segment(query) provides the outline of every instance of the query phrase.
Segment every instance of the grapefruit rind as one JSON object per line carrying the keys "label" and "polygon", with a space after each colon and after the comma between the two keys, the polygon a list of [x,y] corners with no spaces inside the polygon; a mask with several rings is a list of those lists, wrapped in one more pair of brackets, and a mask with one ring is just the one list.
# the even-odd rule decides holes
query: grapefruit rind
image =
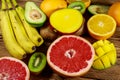
{"label": "grapefruit rind", "polygon": [[[81,76],[88,72],[92,65],[94,57],[94,53],[95,55],[93,47],[90,43],[90,42],[81,37],[73,35],[65,35],[63,36],[62,36],[58,38],[52,43],[48,49],[47,54],[47,61],[51,68],[56,72],[63,76],[73,77],[80,76]],[[60,43],[58,42],[64,38],[69,38],[70,37],[74,38],[84,41],[84,43],[87,43],[91,49],[92,54],[91,55],[91,59],[87,61],[86,59],[86,61],[88,65],[86,68],[81,69],[77,72],[68,72],[63,70],[57,66],[55,65],[57,64],[52,63],[50,57],[51,59],[50,54],[51,50],[54,46],[56,43]]]}
{"label": "grapefruit rind", "polygon": [[[18,59],[11,57],[2,57],[1,56],[0,61],[6,59],[4,60],[9,60],[14,62],[18,62],[22,65],[23,69],[24,67],[26,71],[25,70],[26,74],[25,80],[29,80],[30,78],[30,72],[26,64],[22,61]],[[11,66],[7,66],[7,65],[5,66],[9,68]],[[15,65],[13,66],[18,66],[16,65]],[[15,73],[14,73],[12,74],[17,74]],[[19,74],[18,76],[20,76]],[[5,63],[4,62],[4,64],[5,64]],[[19,66],[19,68],[20,68],[20,67]],[[0,67],[0,69],[1,69],[1,68]],[[12,71],[12,70],[11,69],[11,71]],[[8,74],[9,74],[9,73],[8,72]],[[10,75],[11,75],[11,74],[10,73]]]}

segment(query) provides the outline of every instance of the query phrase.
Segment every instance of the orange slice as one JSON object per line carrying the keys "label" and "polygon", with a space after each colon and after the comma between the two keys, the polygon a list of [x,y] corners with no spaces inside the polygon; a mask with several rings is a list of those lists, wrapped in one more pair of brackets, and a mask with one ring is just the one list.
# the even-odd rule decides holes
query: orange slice
{"label": "orange slice", "polygon": [[102,39],[100,40],[102,40],[110,38],[114,33],[116,29],[116,21],[110,16],[106,14],[97,14],[93,16],[88,20],[87,25],[88,31],[92,37],[98,40]]}
{"label": "orange slice", "polygon": [[81,1],[85,3],[86,7],[88,7],[90,5],[91,1],[92,0],[65,0],[69,3],[71,3],[75,1]]}

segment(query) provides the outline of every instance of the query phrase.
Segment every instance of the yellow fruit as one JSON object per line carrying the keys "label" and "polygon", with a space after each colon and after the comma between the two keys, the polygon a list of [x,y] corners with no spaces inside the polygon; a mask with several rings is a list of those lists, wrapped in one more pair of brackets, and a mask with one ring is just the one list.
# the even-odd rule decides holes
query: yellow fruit
{"label": "yellow fruit", "polygon": [[110,6],[110,7],[108,11],[108,14],[113,17],[116,21],[117,22],[117,26],[120,26],[120,2],[116,2],[114,3]]}
{"label": "yellow fruit", "polygon": [[95,50],[95,55],[93,65],[92,65],[94,69],[99,69],[99,70],[108,68],[115,64],[116,63],[117,55],[116,50],[114,44],[107,40],[100,40],[98,41],[93,43],[93,46]]}
{"label": "yellow fruit", "polygon": [[110,38],[114,33],[116,29],[116,21],[110,16],[106,14],[97,14],[95,15],[94,15],[88,20],[87,25],[88,30],[90,35],[94,38],[98,40],[104,40]]}
{"label": "yellow fruit", "polygon": [[55,11],[59,9],[66,8],[67,8],[67,2],[64,0],[43,0],[40,4],[40,8],[48,17]]}
{"label": "yellow fruit", "polygon": [[81,1],[85,3],[86,8],[91,4],[91,0],[65,0],[69,3],[71,3],[75,1]]}
{"label": "yellow fruit", "polygon": [[81,13],[77,10],[76,9],[72,9],[66,8],[67,9],[63,9],[55,11],[52,15],[51,15],[49,20],[51,25],[54,29],[55,30],[61,34],[71,34],[75,33],[78,29],[80,29],[81,26],[83,22],[83,17]]}

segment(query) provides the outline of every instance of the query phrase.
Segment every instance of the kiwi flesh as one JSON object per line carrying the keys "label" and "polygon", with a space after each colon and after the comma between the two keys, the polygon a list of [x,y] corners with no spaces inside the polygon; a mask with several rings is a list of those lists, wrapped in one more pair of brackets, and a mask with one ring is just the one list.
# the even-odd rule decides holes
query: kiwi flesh
{"label": "kiwi flesh", "polygon": [[86,9],[85,3],[81,1],[75,1],[71,3],[68,5],[68,8],[71,8],[79,10],[83,15]]}
{"label": "kiwi flesh", "polygon": [[107,14],[108,11],[110,6],[108,5],[95,4],[92,5],[91,4],[88,8],[88,10],[91,14],[95,15],[96,14]]}
{"label": "kiwi flesh", "polygon": [[36,52],[32,54],[29,60],[28,65],[29,70],[33,73],[37,75],[38,74],[45,68],[46,64],[46,57],[44,53],[40,52]]}

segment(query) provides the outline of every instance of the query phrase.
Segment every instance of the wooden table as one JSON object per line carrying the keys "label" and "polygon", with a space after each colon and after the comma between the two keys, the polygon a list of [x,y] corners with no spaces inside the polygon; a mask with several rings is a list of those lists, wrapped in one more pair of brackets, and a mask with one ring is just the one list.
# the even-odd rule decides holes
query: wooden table
{"label": "wooden table", "polygon": [[[69,78],[64,78],[53,72],[51,68],[47,65],[45,69],[44,69],[42,73],[36,76],[32,74],[31,73],[31,77],[30,80],[97,80],[95,79],[104,80],[120,80],[120,27],[117,27],[115,34],[111,37],[112,38],[107,39],[114,43],[115,46],[117,51],[117,63],[113,66],[107,69],[103,70],[96,70],[92,68],[90,70],[88,73],[81,77]],[[5,56],[10,56],[10,55],[6,49],[4,45],[3,38],[2,40],[1,31],[0,33],[0,57]],[[99,0],[92,0],[92,3],[97,3],[95,2],[104,3],[104,1],[108,3],[109,4],[110,4],[116,1],[120,1],[120,0],[103,0],[105,1]],[[83,35],[80,35],[83,37],[87,39],[88,39],[92,44],[95,40],[89,36],[87,32]],[[37,49],[39,50],[43,50],[41,51],[46,52],[48,46],[47,46],[44,44]],[[31,0],[18,0],[19,4],[24,7],[24,5],[26,1],[33,1]],[[35,1],[38,6],[39,6],[39,5],[41,1],[42,0],[32,0]],[[27,65],[28,58],[29,60],[29,54],[27,58],[23,60]],[[84,18],[85,16],[87,20],[90,17],[86,17],[89,15],[87,11],[84,16]]]}

